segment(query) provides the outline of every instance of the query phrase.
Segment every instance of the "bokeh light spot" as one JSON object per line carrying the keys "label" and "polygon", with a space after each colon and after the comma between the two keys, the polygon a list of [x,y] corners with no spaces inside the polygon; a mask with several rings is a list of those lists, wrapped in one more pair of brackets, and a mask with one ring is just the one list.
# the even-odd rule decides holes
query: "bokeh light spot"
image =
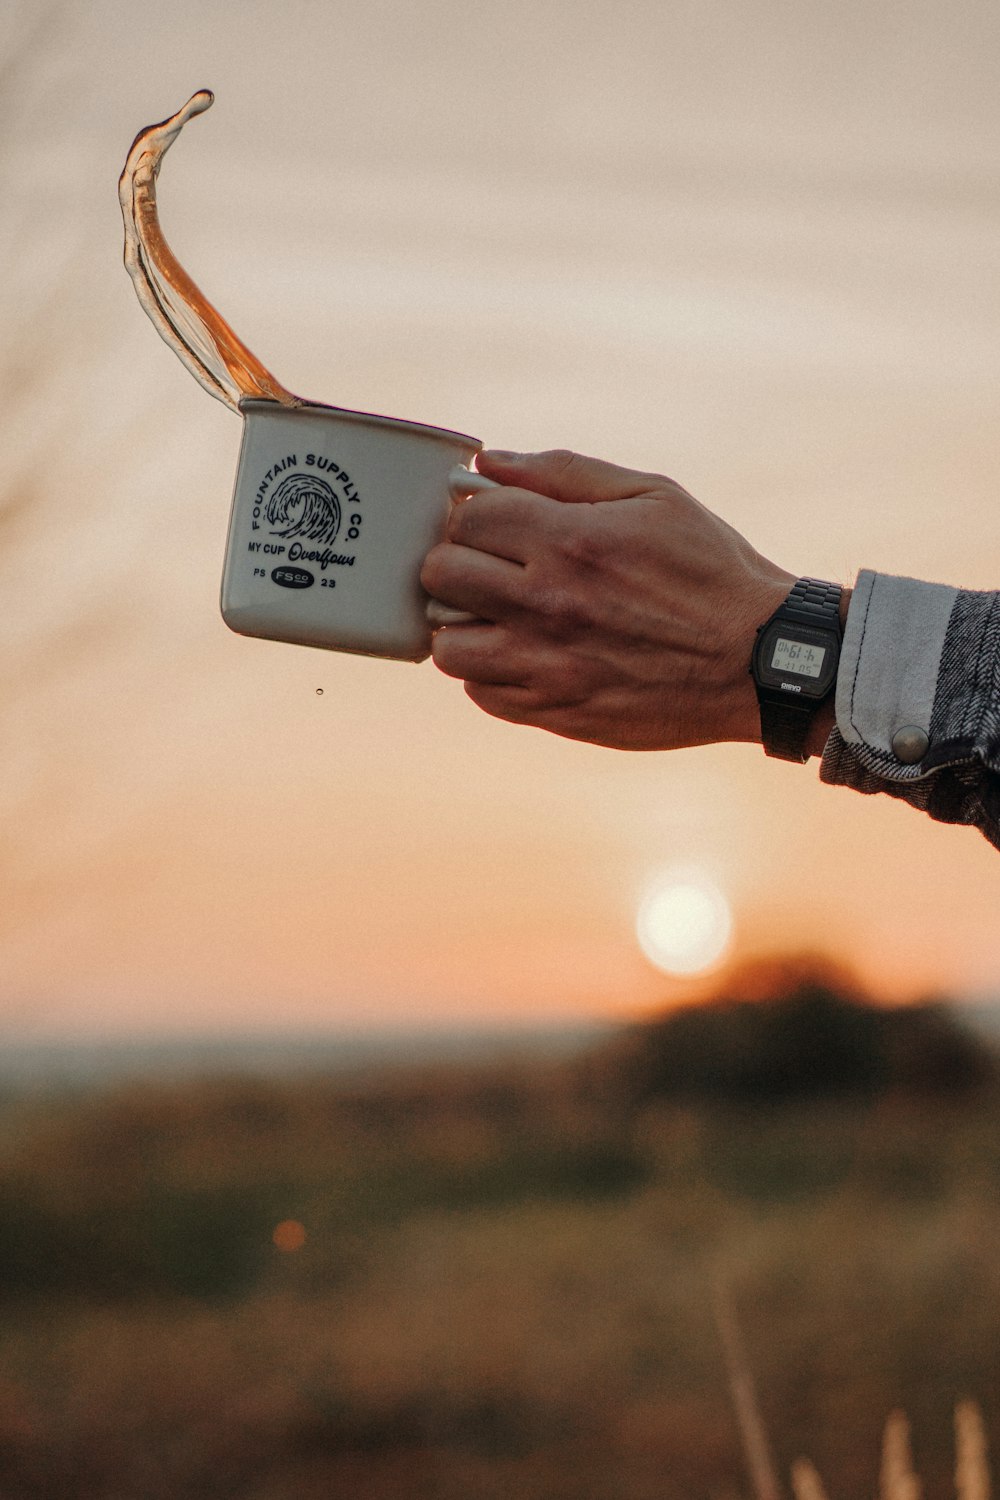
{"label": "bokeh light spot", "polygon": [[299,1221],[290,1219],[282,1221],[276,1225],[272,1235],[273,1242],[279,1251],[287,1253],[293,1252],[302,1248],[306,1241],[307,1235],[305,1228]]}

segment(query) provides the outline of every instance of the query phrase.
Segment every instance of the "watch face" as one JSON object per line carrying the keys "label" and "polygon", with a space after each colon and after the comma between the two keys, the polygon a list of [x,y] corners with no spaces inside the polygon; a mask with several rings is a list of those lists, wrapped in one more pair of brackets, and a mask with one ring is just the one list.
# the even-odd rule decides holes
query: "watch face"
{"label": "watch face", "polygon": [[768,624],[758,637],[754,652],[753,671],[756,681],[762,686],[786,692],[791,696],[812,700],[825,697],[835,680],[839,651],[839,641],[835,632],[778,620]]}
{"label": "watch face", "polygon": [[772,669],[795,676],[806,677],[812,679],[819,678],[829,648],[790,638],[784,635],[779,635],[774,643],[773,655],[769,664]]}

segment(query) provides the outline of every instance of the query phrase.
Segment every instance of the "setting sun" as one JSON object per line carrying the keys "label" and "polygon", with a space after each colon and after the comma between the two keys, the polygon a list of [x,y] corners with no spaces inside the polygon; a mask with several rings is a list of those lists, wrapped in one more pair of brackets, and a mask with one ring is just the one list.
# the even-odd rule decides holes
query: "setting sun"
{"label": "setting sun", "polygon": [[662,875],[649,887],[639,907],[636,922],[637,938],[644,954],[655,967],[671,975],[688,976],[710,969],[725,952],[731,935],[732,919],[729,903],[717,885],[699,871],[673,871]]}

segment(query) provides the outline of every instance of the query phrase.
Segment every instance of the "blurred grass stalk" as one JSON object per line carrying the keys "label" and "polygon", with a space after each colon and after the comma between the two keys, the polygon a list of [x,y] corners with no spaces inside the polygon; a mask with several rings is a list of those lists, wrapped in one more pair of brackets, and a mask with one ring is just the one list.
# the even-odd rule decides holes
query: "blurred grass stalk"
{"label": "blurred grass stalk", "polygon": [[958,1500],[990,1500],[991,1489],[985,1428],[981,1412],[976,1402],[968,1400],[958,1403],[955,1414],[956,1450],[956,1489]]}
{"label": "blurred grass stalk", "polygon": [[730,1289],[725,1279],[717,1274],[713,1288],[713,1312],[722,1347],[728,1381],[739,1431],[756,1500],[783,1500],[751,1369],[746,1353]]}
{"label": "blurred grass stalk", "polygon": [[883,1437],[880,1485],[880,1500],[921,1500],[922,1488],[920,1480],[914,1472],[910,1442],[910,1425],[903,1411],[897,1410],[888,1415]]}
{"label": "blurred grass stalk", "polygon": [[[713,1313],[721,1344],[732,1401],[755,1500],[782,1500],[782,1492],[757,1392],[730,1289],[724,1277],[717,1274],[713,1286]],[[985,1427],[979,1406],[972,1400],[958,1402],[954,1416],[956,1451],[955,1483],[957,1500],[990,1500],[991,1487]],[[913,1465],[909,1420],[902,1410],[894,1410],[887,1419],[882,1442],[879,1500],[922,1500],[923,1487]],[[808,1459],[800,1458],[791,1467],[791,1481],[794,1500],[829,1500],[818,1471]]]}

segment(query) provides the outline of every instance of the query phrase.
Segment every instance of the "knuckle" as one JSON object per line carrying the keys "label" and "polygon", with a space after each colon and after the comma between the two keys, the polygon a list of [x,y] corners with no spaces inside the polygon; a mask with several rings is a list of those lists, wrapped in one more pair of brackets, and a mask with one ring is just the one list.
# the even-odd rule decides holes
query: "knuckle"
{"label": "knuckle", "polygon": [[469,540],[474,533],[476,517],[471,505],[472,496],[453,505],[448,517],[446,532],[448,539],[455,543],[461,543]]}
{"label": "knuckle", "polygon": [[426,556],[421,567],[420,580],[424,588],[431,594],[444,583],[448,573],[449,548],[447,543],[439,543]]}
{"label": "knuckle", "polygon": [[482,549],[499,530],[513,526],[530,524],[531,516],[523,502],[527,498],[514,491],[507,491],[501,499],[494,493],[472,496],[453,505],[448,517],[446,532],[448,540],[456,544]]}
{"label": "knuckle", "polygon": [[580,456],[572,450],[561,448],[548,450],[539,456],[547,466],[562,474],[572,470],[580,464]]}
{"label": "knuckle", "polygon": [[693,504],[698,504],[690,493],[677,481],[667,476],[655,476],[655,484],[651,485],[650,490],[660,505],[666,504],[672,507],[675,512],[682,512]]}
{"label": "knuckle", "polygon": [[592,689],[588,673],[570,660],[561,663],[558,673],[548,674],[533,686],[540,705],[549,711],[577,710],[590,700]]}
{"label": "knuckle", "polygon": [[449,632],[446,628],[435,632],[432,638],[432,658],[436,667],[445,674],[450,676],[465,675],[456,669],[454,662],[455,655],[452,642],[449,638]]}
{"label": "knuckle", "polygon": [[523,708],[515,703],[511,695],[503,689],[495,686],[478,684],[472,681],[466,681],[463,689],[471,701],[478,707],[493,717],[515,723],[527,722]]}
{"label": "knuckle", "polygon": [[562,556],[575,570],[592,571],[602,566],[606,553],[605,539],[595,524],[594,513],[586,506],[582,523],[575,514],[572,518],[573,524],[566,526],[561,535],[559,545]]}
{"label": "knuckle", "polygon": [[579,601],[573,591],[557,583],[546,583],[538,589],[533,601],[535,610],[551,632],[561,636],[570,635],[582,621],[583,614]]}

